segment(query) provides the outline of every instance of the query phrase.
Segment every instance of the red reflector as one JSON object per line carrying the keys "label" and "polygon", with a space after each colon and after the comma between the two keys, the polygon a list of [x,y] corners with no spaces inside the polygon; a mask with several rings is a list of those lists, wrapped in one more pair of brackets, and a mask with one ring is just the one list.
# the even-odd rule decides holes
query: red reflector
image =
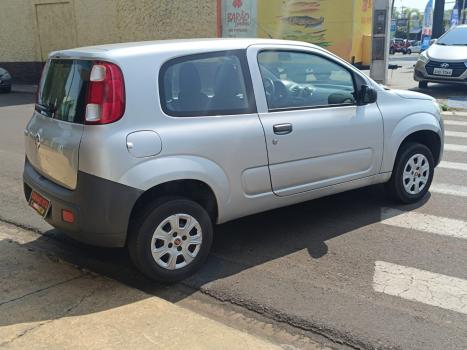
{"label": "red reflector", "polygon": [[[100,61],[94,62],[98,79],[89,81],[86,102],[86,106],[91,105],[87,110],[85,119],[87,124],[106,124],[114,122],[120,119],[123,115],[125,108],[125,95],[123,75],[119,67],[116,64]],[[102,77],[98,76],[102,73]]]}
{"label": "red reflector", "polygon": [[62,210],[62,220],[65,222],[70,223],[74,223],[74,213],[72,211],[68,210]]}

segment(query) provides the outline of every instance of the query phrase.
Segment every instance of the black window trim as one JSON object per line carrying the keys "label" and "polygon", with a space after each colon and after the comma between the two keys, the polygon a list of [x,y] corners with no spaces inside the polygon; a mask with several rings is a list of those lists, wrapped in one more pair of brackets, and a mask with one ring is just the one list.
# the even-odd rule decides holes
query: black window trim
{"label": "black window trim", "polygon": [[[234,50],[226,50],[205,52],[180,56],[168,60],[162,64],[159,70],[158,80],[159,96],[159,103],[162,110],[168,117],[185,118],[194,118],[218,116],[244,115],[257,113],[257,109],[251,76],[245,49],[238,49]],[[173,111],[168,109],[166,103],[166,97],[164,83],[164,78],[167,71],[172,65],[194,60],[216,57],[222,57],[225,56],[236,56],[239,60],[242,71],[248,102],[248,108],[225,110],[195,111]]]}
{"label": "black window trim", "polygon": [[[266,101],[269,113],[289,111],[304,110],[308,110],[328,108],[345,107],[354,106],[358,106],[358,96],[357,81],[356,74],[350,68],[346,67],[341,63],[333,59],[333,58],[317,52],[311,51],[301,50],[297,48],[292,49],[284,48],[280,48],[276,49],[263,49],[258,51],[256,59],[257,59],[258,68],[260,68],[259,57],[260,53],[265,52],[283,52],[294,53],[307,54],[317,56],[327,60],[341,67],[345,70],[351,75],[354,88],[355,99],[354,103],[333,104],[310,106],[286,107],[270,108],[266,98]],[[264,85],[263,90],[264,92]]]}

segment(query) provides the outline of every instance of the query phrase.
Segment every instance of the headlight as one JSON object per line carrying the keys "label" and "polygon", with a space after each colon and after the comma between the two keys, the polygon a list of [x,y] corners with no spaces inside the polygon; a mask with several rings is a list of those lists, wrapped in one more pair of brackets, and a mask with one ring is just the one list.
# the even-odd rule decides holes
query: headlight
{"label": "headlight", "polygon": [[429,59],[427,54],[425,50],[424,52],[423,52],[419,55],[418,60],[426,64],[427,63],[429,62]]}

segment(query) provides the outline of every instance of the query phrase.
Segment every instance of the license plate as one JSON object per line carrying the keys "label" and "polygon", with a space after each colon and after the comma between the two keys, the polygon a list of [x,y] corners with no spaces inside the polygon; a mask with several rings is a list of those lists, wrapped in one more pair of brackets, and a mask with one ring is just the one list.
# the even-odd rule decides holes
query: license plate
{"label": "license plate", "polygon": [[32,191],[30,197],[29,204],[37,213],[43,217],[45,217],[47,214],[49,210],[50,206],[50,201],[45,198],[41,195],[35,191]]}
{"label": "license plate", "polygon": [[437,75],[450,76],[452,76],[453,72],[453,70],[452,69],[440,68],[434,68],[434,69],[433,73]]}

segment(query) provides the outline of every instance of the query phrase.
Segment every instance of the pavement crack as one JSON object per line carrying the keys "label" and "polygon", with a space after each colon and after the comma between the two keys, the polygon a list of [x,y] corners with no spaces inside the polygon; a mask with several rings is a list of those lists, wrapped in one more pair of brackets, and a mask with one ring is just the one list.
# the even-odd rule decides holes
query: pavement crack
{"label": "pavement crack", "polygon": [[76,276],[60,282],[58,282],[43,288],[40,288],[31,292],[27,293],[23,295],[6,301],[0,302],[0,307],[7,304],[20,300],[24,298],[47,290],[67,283],[78,279],[82,278],[88,274],[81,274],[83,275]]}
{"label": "pavement crack", "polygon": [[[76,309],[87,299],[92,297],[96,292],[100,288],[96,287],[87,294],[83,296],[74,304],[69,307],[61,314],[53,319],[48,320],[40,323],[32,327],[26,329],[11,339],[0,343],[0,348],[10,344],[14,342],[28,334],[33,331],[43,326],[53,322],[64,317],[68,315]],[[46,290],[65,283],[85,277],[86,276],[82,275],[53,285],[27,294],[25,295],[3,303],[0,306],[10,302],[12,302],[33,294],[37,293],[41,291]]]}

